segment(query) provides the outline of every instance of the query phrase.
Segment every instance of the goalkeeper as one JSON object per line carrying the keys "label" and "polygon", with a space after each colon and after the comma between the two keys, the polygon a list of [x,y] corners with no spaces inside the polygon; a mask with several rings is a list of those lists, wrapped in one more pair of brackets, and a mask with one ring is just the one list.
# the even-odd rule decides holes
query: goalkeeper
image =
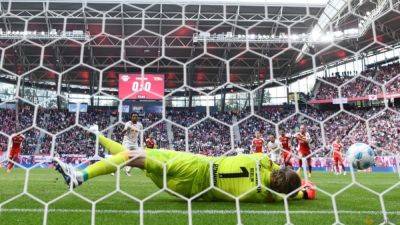
{"label": "goalkeeper", "polygon": [[[164,169],[163,164],[166,164],[166,184],[169,189],[186,197],[192,197],[211,186],[212,184],[216,187],[236,197],[240,196],[245,193],[247,194],[241,197],[241,201],[254,202],[272,202],[281,199],[281,196],[275,193],[287,194],[291,194],[290,198],[299,199],[314,199],[316,195],[315,188],[311,182],[306,182],[302,184],[300,177],[292,170],[287,168],[282,169],[276,164],[271,161],[265,154],[259,153],[247,155],[211,157],[195,154],[168,150],[148,149],[145,151],[131,151],[127,150],[120,144],[99,134],[99,143],[113,156],[97,162],[89,166],[82,170],[75,169],[72,165],[66,164],[55,158],[54,161],[56,170],[62,174],[67,184],[72,185],[75,187],[80,185],[95,177],[112,173],[118,169],[115,165],[123,166],[127,165],[139,168],[145,171],[147,176],[161,189],[163,186]],[[213,189],[199,197],[207,201],[232,201],[233,199]],[[267,187],[277,193],[269,192],[265,187]],[[257,160],[259,168],[259,177],[257,174]]]}

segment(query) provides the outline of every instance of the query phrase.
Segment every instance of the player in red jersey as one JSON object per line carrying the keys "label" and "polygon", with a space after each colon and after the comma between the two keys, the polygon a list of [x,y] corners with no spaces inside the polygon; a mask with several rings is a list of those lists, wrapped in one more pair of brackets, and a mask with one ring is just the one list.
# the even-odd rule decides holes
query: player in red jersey
{"label": "player in red jersey", "polygon": [[[337,175],[343,172],[344,175],[346,175],[346,171],[344,166],[343,161],[342,155],[343,145],[341,142],[340,137],[336,137],[334,142],[332,143],[333,155],[333,160],[335,164],[335,174]],[[340,165],[342,170],[340,172],[339,166]]]}
{"label": "player in red jersey", "polygon": [[[311,161],[311,157],[309,157],[311,153],[310,143],[311,139],[310,135],[307,131],[307,129],[305,125],[301,125],[300,127],[300,131],[294,135],[296,139],[298,144],[297,149],[300,157],[304,158],[307,157],[308,172],[308,176],[311,177],[312,168]],[[299,162],[299,168],[297,172],[300,174],[300,172],[302,169],[302,159],[300,159]]]}
{"label": "player in red jersey", "polygon": [[279,142],[280,142],[282,147],[281,158],[283,163],[282,164],[286,167],[293,167],[291,160],[292,155],[291,154],[291,148],[290,137],[289,137],[286,135],[284,130],[282,130],[280,131]]}
{"label": "player in red jersey", "polygon": [[154,139],[152,134],[149,134],[149,135],[145,142],[146,146],[146,148],[153,149],[157,147],[156,142]]}
{"label": "player in red jersey", "polygon": [[258,131],[255,132],[255,137],[252,141],[251,149],[252,149],[254,153],[262,153],[263,151],[264,146],[265,142],[265,140],[261,137],[261,133]]}
{"label": "player in red jersey", "polygon": [[[13,136],[12,139],[12,147],[9,155],[9,159],[15,162],[19,160],[19,156],[21,151],[22,142],[23,142],[25,138],[24,135],[20,134]],[[9,160],[7,167],[7,172],[10,173],[14,166],[14,163],[10,161]]]}

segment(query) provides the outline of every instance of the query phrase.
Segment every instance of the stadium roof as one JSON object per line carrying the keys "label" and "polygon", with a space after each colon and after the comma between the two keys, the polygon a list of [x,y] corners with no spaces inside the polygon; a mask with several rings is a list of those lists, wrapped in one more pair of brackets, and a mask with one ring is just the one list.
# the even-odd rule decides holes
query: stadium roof
{"label": "stadium roof", "polygon": [[[104,3],[83,3],[44,1],[5,3],[1,3],[3,16],[0,25],[1,31],[23,31],[26,23],[28,31],[49,32],[54,29],[58,31],[76,31],[87,32],[91,39],[87,41],[63,39],[59,41],[29,38],[30,42],[4,38],[0,40],[1,47],[16,43],[5,51],[4,66],[7,70],[20,74],[36,68],[41,62],[39,45],[45,46],[42,62],[44,66],[52,70],[65,73],[62,78],[63,86],[88,85],[98,82],[98,72],[91,68],[104,69],[103,80],[103,87],[117,87],[117,73],[138,72],[142,71],[134,65],[146,66],[145,73],[166,73],[166,86],[171,88],[179,86],[183,81],[183,73],[187,73],[188,83],[194,86],[214,86],[224,83],[227,71],[226,65],[219,58],[229,60],[230,78],[233,82],[244,84],[256,84],[270,77],[272,71],[276,79],[288,77],[311,68],[313,64],[312,58],[306,54],[297,62],[296,58],[305,44],[301,43],[290,45],[286,43],[249,43],[249,47],[253,52],[245,52],[247,43],[223,42],[207,43],[193,42],[193,35],[201,31],[219,34],[230,32],[236,35],[255,34],[270,35],[310,33],[316,26],[325,9],[323,6],[307,5],[298,6],[278,5],[268,5],[264,7],[232,4],[222,5],[206,5],[192,4],[183,6],[174,4],[122,4],[115,2],[110,3],[100,0]],[[351,51],[357,51],[371,44],[368,49],[375,49],[382,46],[374,43],[373,31],[369,25],[362,37],[337,42],[335,47],[327,48],[328,44],[310,45],[307,53],[316,55],[315,59],[318,66],[352,55]],[[354,7],[354,12],[362,15],[349,14],[346,10],[338,11],[328,27],[332,31],[358,27],[364,16],[378,6],[367,3]],[[375,31],[380,41],[387,44],[398,43],[400,18],[395,12],[389,12],[375,20]],[[50,71],[36,70],[23,78],[28,82],[55,81],[56,75]],[[160,59],[163,50],[160,45],[165,42],[165,55],[172,59]],[[180,63],[192,62],[184,68]],[[89,66],[76,66],[82,62]],[[121,62],[121,57],[129,62]],[[211,55],[202,55],[205,51]],[[185,26],[181,26],[184,19]],[[79,57],[83,53],[82,61]],[[272,58],[263,58],[262,55]]]}
{"label": "stadium roof", "polygon": [[[286,1],[278,0],[218,0],[159,0],[85,0],[85,2],[90,3],[103,3],[108,4],[113,3],[136,4],[191,4],[214,5],[218,5],[222,4],[231,5],[238,5],[236,4],[245,5],[253,5],[286,6],[305,6],[305,5],[313,7],[321,7],[325,6],[328,0],[284,0]],[[34,0],[36,1],[28,0],[29,1],[23,0],[12,0],[15,2],[57,2],[61,3],[66,1],[64,0]],[[81,3],[81,0],[72,0],[67,2],[77,3]]]}

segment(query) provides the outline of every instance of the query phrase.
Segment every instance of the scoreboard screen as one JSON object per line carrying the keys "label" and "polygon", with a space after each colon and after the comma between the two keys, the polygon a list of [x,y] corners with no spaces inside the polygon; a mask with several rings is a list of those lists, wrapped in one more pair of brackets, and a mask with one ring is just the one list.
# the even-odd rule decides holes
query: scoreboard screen
{"label": "scoreboard screen", "polygon": [[161,100],[164,95],[164,74],[145,74],[143,78],[140,74],[119,74],[119,98],[122,99],[128,97],[128,99],[132,99],[139,100],[137,99],[156,100]]}

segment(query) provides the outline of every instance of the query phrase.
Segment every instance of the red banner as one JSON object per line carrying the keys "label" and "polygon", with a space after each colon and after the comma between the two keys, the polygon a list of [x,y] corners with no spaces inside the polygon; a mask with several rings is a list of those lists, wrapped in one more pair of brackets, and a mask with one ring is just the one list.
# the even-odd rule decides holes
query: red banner
{"label": "red banner", "polygon": [[141,74],[119,74],[119,98],[122,99],[128,97],[128,99],[139,99],[160,100],[164,95],[164,74],[145,74],[144,77],[141,77]]}

